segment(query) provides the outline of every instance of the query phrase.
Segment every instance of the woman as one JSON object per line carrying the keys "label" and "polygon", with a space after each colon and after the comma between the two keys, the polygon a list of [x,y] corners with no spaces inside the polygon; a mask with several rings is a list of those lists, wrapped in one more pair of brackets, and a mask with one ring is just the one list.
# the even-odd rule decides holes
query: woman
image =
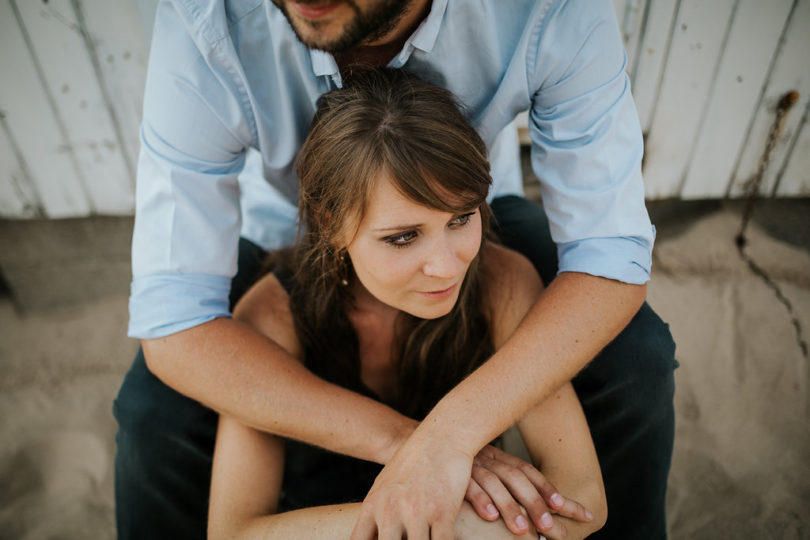
{"label": "woman", "polygon": [[[322,378],[379,400],[415,419],[422,419],[442,397],[505,342],[541,292],[542,285],[531,264],[521,256],[487,240],[489,212],[485,199],[490,183],[485,147],[448,92],[394,69],[360,73],[342,89],[322,96],[309,134],[296,163],[299,178],[301,234],[295,250],[274,255],[274,271],[264,276],[239,302],[233,315],[267,335]],[[215,450],[209,518],[209,537],[347,538],[356,524],[362,500],[381,467],[278,438],[222,416]],[[547,537],[583,537],[602,526],[607,514],[600,471],[585,419],[569,383],[531,411],[517,425],[535,465],[566,495],[580,502],[594,514],[589,518],[572,504],[559,509]],[[457,536],[488,538],[511,534],[500,520],[490,523],[479,519],[465,502],[456,523]]]}

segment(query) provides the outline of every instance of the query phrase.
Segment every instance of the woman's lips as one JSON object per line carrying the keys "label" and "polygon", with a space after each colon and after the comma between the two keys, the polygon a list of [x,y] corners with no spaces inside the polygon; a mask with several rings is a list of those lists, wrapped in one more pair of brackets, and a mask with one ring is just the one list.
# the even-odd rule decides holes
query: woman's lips
{"label": "woman's lips", "polygon": [[449,287],[443,290],[419,292],[419,294],[427,298],[432,299],[443,299],[450,296],[455,290],[458,284],[454,284]]}
{"label": "woman's lips", "polygon": [[308,19],[319,19],[329,14],[340,5],[340,2],[335,2],[330,2],[315,4],[307,4],[292,2],[290,4],[295,11],[301,16]]}

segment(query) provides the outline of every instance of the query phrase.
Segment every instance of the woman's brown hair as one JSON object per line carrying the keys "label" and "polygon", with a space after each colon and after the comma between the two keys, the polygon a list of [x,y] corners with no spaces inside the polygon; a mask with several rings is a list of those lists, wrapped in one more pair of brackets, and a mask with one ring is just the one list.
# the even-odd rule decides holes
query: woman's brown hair
{"label": "woman's brown hair", "polygon": [[[361,219],[375,179],[385,172],[404,196],[423,206],[458,214],[480,207],[484,236],[488,231],[489,211],[485,201],[491,182],[485,144],[464,116],[453,94],[400,70],[378,69],[352,74],[343,87],[321,96],[309,134],[295,163],[299,181],[299,237],[290,262],[292,270],[291,307],[308,368],[325,379],[357,391],[366,391],[361,380],[357,338],[345,312],[353,300],[346,283],[355,278],[345,249]],[[481,252],[468,269],[458,300],[450,313],[437,319],[423,320],[401,312],[392,356],[397,363],[397,395],[388,403],[409,416],[421,419],[439,399],[492,354],[492,343],[479,272]]]}

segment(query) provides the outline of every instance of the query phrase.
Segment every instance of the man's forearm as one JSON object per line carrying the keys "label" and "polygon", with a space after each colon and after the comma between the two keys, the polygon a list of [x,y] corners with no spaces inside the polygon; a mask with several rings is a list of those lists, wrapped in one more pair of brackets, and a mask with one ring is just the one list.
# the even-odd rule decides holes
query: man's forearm
{"label": "man's forearm", "polygon": [[385,464],[417,424],[381,403],[327,382],[314,375],[271,340],[238,321],[223,318],[162,338],[141,341],[149,369],[167,385],[217,411],[227,414],[252,427],[326,448],[333,451],[371,461]]}
{"label": "man's forearm", "polygon": [[532,407],[544,399],[565,382],[570,380],[613,339],[624,329],[643,303],[646,296],[646,285],[633,285],[580,273],[562,273],[553,281],[500,350],[486,363],[442,399],[417,430],[417,434],[440,438],[446,432],[454,447],[473,456],[485,445],[522,417]]}

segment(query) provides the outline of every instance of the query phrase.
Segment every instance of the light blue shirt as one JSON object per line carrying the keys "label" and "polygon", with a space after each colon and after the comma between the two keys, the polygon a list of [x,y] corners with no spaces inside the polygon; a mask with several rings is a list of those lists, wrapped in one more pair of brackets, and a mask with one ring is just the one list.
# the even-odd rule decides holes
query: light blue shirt
{"label": "light blue shirt", "polygon": [[[155,339],[228,314],[229,279],[235,274],[239,234],[269,249],[292,243],[295,234],[297,185],[292,164],[308,130],[318,96],[342,84],[337,64],[330,54],[306,48],[297,39],[282,14],[269,0],[168,0],[158,6],[146,86],[138,172],[129,336]],[[644,145],[625,69],[626,59],[611,0],[433,0],[430,13],[389,65],[408,69],[448,88],[462,100],[471,121],[490,149],[494,186],[490,197],[522,193],[513,120],[518,113],[529,108],[532,166],[541,183],[543,200],[559,255],[561,272],[574,271],[640,284],[649,279],[654,230],[646,213],[640,165]]]}

